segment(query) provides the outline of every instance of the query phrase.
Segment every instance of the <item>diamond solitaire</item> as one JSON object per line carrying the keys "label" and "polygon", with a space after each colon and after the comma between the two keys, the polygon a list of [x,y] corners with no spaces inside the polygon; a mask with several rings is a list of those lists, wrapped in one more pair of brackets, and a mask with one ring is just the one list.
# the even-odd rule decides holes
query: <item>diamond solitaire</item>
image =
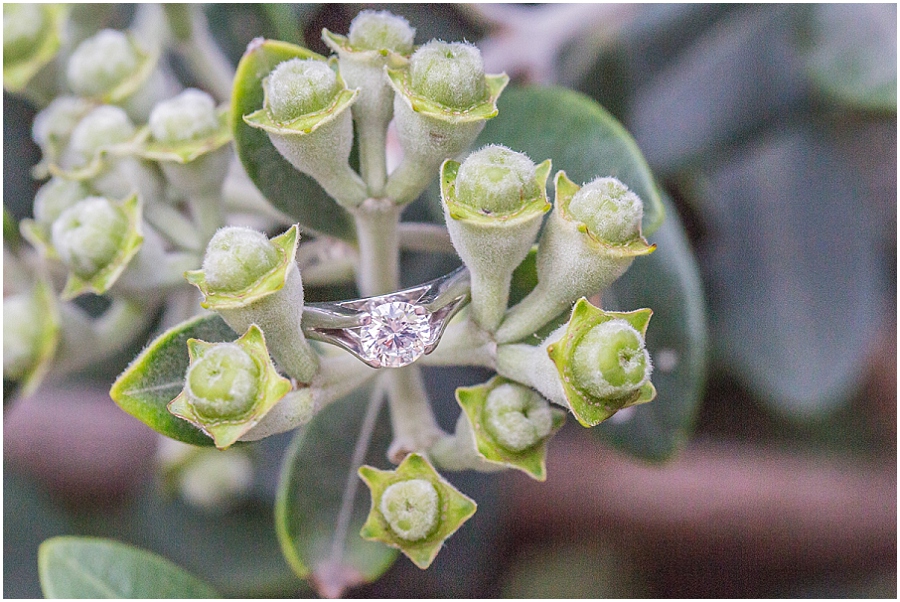
{"label": "diamond solitaire", "polygon": [[385,367],[401,367],[413,363],[424,354],[426,347],[431,340],[430,313],[424,307],[400,301],[394,301],[375,306],[363,319],[363,324],[359,333],[362,355],[368,360]]}

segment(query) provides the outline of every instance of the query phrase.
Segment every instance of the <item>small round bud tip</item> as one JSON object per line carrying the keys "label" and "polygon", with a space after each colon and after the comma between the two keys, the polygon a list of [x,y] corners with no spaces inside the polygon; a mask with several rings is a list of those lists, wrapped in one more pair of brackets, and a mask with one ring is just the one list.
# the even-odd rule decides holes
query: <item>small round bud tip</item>
{"label": "small round bud tip", "polygon": [[520,208],[523,202],[533,198],[541,192],[535,181],[536,165],[525,155],[499,145],[490,145],[470,155],[459,167],[456,183],[456,196],[459,201],[473,209],[487,214],[508,213]]}
{"label": "small round bud tip", "polygon": [[435,40],[419,48],[410,58],[409,69],[412,90],[422,96],[450,108],[465,109],[484,101],[487,93],[483,60],[479,49],[473,45],[465,43],[448,43]]}
{"label": "small round bud tip", "polygon": [[106,146],[124,142],[132,138],[135,133],[135,127],[123,109],[109,105],[105,105],[96,108],[86,115],[73,130],[69,145],[69,149],[74,159],[79,165],[89,162],[100,149]]}
{"label": "small round bud tip", "polygon": [[123,210],[102,197],[88,197],[62,212],[52,225],[51,232],[53,245],[62,260],[76,276],[88,281],[114,261],[119,252],[128,229],[129,221]]}
{"label": "small round bud tip", "polygon": [[3,4],[3,42],[4,62],[9,63],[29,57],[38,47],[47,24],[47,19],[43,7],[39,4],[29,3],[25,4]]}
{"label": "small round bud tip", "polygon": [[412,542],[424,539],[435,530],[439,522],[440,502],[438,493],[433,484],[424,479],[410,479],[389,485],[382,494],[379,509],[393,532],[401,539]]}
{"label": "small round bud tip", "polygon": [[485,427],[498,444],[511,451],[522,452],[536,445],[549,435],[553,427],[553,417],[548,403],[538,393],[521,386],[507,383],[498,386],[489,393],[484,405],[483,418]]}
{"label": "small round bud tip", "polygon": [[575,348],[572,363],[572,368],[575,384],[595,398],[604,398],[625,396],[639,389],[650,380],[651,364],[643,336],[623,319],[614,319],[595,326],[584,336]]}
{"label": "small round bud tip", "polygon": [[62,96],[55,99],[36,115],[32,128],[32,138],[45,152],[50,145],[62,143],[68,139],[84,114],[89,110],[90,103],[84,99],[71,96]]}
{"label": "small round bud tip", "polygon": [[361,11],[351,22],[348,37],[350,43],[354,48],[364,50],[387,50],[406,55],[412,53],[415,29],[411,27],[406,19],[386,11]]}
{"label": "small round bud tip", "polygon": [[90,196],[89,191],[85,185],[79,181],[68,180],[61,178],[52,178],[37,191],[34,203],[34,212],[35,218],[39,223],[51,226],[64,211]]}
{"label": "small round bud tip", "polygon": [[568,210],[573,217],[586,225],[592,234],[603,240],[618,243],[628,242],[639,235],[643,209],[642,200],[616,178],[606,177],[596,179],[582,187],[571,199]]}
{"label": "small round bud tip", "polygon": [[11,380],[18,380],[27,374],[35,364],[39,353],[41,332],[41,322],[47,318],[40,312],[31,295],[22,295],[3,297],[3,370],[4,378]]}
{"label": "small round bud tip", "polygon": [[250,355],[235,343],[221,343],[212,346],[190,366],[187,373],[185,390],[189,401],[200,418],[211,421],[222,421],[239,420],[253,410],[259,392],[261,369]]}
{"label": "small round bud tip", "polygon": [[219,128],[219,122],[216,112],[215,101],[208,93],[195,89],[188,89],[173,98],[158,103],[153,109],[149,118],[149,125],[152,136],[155,140],[165,143],[176,143],[205,138],[216,132]]}
{"label": "small round bud tip", "polygon": [[139,65],[140,58],[126,35],[119,31],[107,29],[80,43],[69,59],[66,75],[71,89],[77,94],[90,97],[102,95],[112,90],[135,72]]}
{"label": "small round bud tip", "polygon": [[247,289],[276,267],[281,259],[278,250],[263,233],[244,227],[228,227],[218,230],[208,245],[202,267],[207,283],[211,290],[225,292],[233,292]]}
{"label": "small round bud tip", "polygon": [[301,116],[323,110],[333,102],[341,88],[335,72],[324,62],[312,59],[305,60],[297,58],[280,63],[264,81],[268,108],[273,118],[280,123],[288,122]]}

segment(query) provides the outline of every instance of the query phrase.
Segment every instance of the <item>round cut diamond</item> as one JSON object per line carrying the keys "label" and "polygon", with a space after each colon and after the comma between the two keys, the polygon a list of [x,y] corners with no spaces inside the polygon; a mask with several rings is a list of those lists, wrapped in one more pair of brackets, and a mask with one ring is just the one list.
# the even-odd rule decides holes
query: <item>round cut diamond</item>
{"label": "round cut diamond", "polygon": [[363,355],[369,360],[373,360],[385,367],[401,367],[415,362],[423,353],[431,335],[430,314],[425,308],[404,302],[394,301],[376,306],[368,313],[360,330],[360,343]]}

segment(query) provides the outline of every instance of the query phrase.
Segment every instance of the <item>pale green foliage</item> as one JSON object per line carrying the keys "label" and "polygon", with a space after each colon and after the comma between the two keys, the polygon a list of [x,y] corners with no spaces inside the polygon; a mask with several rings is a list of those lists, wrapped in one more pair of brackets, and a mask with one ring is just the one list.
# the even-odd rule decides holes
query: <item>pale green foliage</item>
{"label": "pale green foliage", "polygon": [[577,386],[598,398],[603,398],[627,394],[639,389],[649,380],[651,372],[651,363],[643,338],[640,333],[624,320],[616,319],[605,322],[594,327],[583,337],[575,349],[572,361],[572,368]]}
{"label": "pale green foliage", "polygon": [[435,40],[420,47],[412,56],[409,64],[411,84],[414,91],[424,97],[449,107],[463,109],[484,101],[486,94],[484,66],[480,51],[474,45],[458,42],[448,43]]}
{"label": "pale green foliage", "polygon": [[274,119],[280,122],[287,122],[304,115],[322,110],[330,105],[341,88],[334,71],[326,64],[317,60],[292,59],[281,63],[270,74],[265,83],[267,95],[268,107]]}
{"label": "pale green foliage", "polygon": [[80,44],[70,57],[66,72],[69,85],[73,91],[82,96],[100,96],[109,92],[130,76],[137,68],[140,62],[140,58],[126,35],[116,30],[103,30]]}
{"label": "pale green foliage", "polygon": [[52,239],[54,247],[61,258],[74,274],[85,279],[90,279],[115,259],[126,235],[128,227],[128,218],[122,209],[114,205],[107,199],[100,197],[88,197],[63,212],[52,225]]}
{"label": "pale green foliage", "polygon": [[600,239],[619,243],[631,240],[639,235],[643,211],[642,200],[617,179],[610,177],[602,177],[594,180],[582,187],[573,197],[569,205],[569,212],[573,217],[586,224],[591,232]]}
{"label": "pale green foliage", "polygon": [[386,49],[402,54],[408,54],[412,51],[415,29],[411,27],[406,19],[392,14],[386,11],[362,11],[351,22],[348,35],[349,43],[356,48],[366,50],[377,50]]}
{"label": "pale green foliage", "polygon": [[149,117],[149,128],[155,140],[162,142],[173,143],[203,138],[216,132],[219,128],[219,122],[216,113],[215,101],[210,95],[202,91],[194,89],[187,89],[174,98],[163,101],[155,105]]}

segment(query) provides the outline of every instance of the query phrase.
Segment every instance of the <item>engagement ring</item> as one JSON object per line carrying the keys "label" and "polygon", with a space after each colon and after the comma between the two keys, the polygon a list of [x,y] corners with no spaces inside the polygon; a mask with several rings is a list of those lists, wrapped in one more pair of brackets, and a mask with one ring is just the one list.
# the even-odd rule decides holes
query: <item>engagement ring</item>
{"label": "engagement ring", "polygon": [[451,318],[462,308],[469,298],[470,288],[469,272],[464,266],[445,276],[402,291],[379,296],[347,301],[305,304],[303,312],[303,329],[309,338],[335,344],[347,350],[371,367],[402,367],[413,363],[422,356],[434,350]]}

